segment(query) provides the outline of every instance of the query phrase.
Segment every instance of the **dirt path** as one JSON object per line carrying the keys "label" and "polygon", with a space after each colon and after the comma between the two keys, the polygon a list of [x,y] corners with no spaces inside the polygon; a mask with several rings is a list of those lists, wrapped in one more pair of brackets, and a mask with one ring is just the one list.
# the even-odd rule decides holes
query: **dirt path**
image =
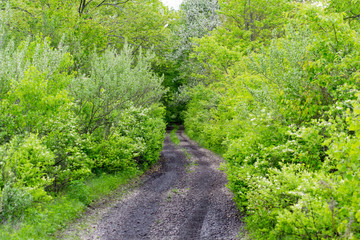
{"label": "dirt path", "polygon": [[133,240],[148,239],[152,240],[189,239],[238,239],[237,235],[241,230],[242,225],[230,192],[225,186],[226,182],[225,174],[218,170],[221,159],[209,151],[200,147],[185,136],[183,131],[179,129],[178,134],[180,141],[180,146],[175,146],[166,136],[160,169],[150,174],[139,188],[131,192],[122,200],[115,204],[105,212],[97,223],[92,226],[93,230],[91,234],[85,234],[80,238],[84,239],[125,240]]}

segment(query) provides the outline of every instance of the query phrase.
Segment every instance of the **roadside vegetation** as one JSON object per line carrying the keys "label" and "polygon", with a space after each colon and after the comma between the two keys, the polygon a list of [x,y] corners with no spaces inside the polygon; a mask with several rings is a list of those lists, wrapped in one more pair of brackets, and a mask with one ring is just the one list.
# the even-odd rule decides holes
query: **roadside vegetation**
{"label": "roadside vegetation", "polygon": [[[187,134],[202,145],[223,156],[226,161],[225,169],[237,205],[244,215],[248,232],[253,239],[360,239],[360,85],[360,0],[184,0],[179,11],[170,10],[158,0],[145,0],[115,1],[110,0],[56,1],[9,0],[1,2],[0,19],[0,239],[49,239],[90,204],[150,167],[158,160],[163,144],[166,124],[183,123]],[[173,130],[169,135],[175,145],[180,141]]]}
{"label": "roadside vegetation", "polygon": [[[165,133],[165,110],[160,101],[166,91],[163,75],[154,71],[154,66],[161,60],[155,47],[162,48],[159,42],[167,32],[163,27],[172,13],[158,1],[144,1],[116,4],[110,1],[17,1],[1,2],[0,19],[0,239],[50,239],[93,202],[108,194],[153,165],[158,160],[163,144]],[[134,22],[124,28],[117,22]],[[147,27],[134,31],[145,22]],[[138,40],[146,35],[146,41]]]}
{"label": "roadside vegetation", "polygon": [[197,69],[192,75],[197,83],[187,92],[189,99],[184,117],[186,131],[189,136],[215,152],[222,153],[227,162],[225,170],[238,207],[244,212],[248,231],[253,239],[360,239],[360,124],[359,64],[360,48],[359,2],[339,0],[320,1],[260,0],[243,1],[233,0],[219,0],[218,16],[221,23],[202,37],[192,37],[193,48],[190,56],[197,64]]}
{"label": "roadside vegetation", "polygon": [[[56,239],[57,233],[59,230],[63,229],[82,213],[91,203],[107,196],[115,191],[122,185],[128,183],[128,181],[141,173],[141,171],[125,171],[114,174],[108,174],[104,173],[92,179],[81,180],[73,181],[62,194],[55,197],[50,201],[39,203],[35,208],[25,209],[26,210],[22,215],[20,219],[13,219],[12,224],[3,224],[0,228],[0,239]],[[16,202],[21,204],[18,198]],[[20,204],[17,208],[22,207]]]}

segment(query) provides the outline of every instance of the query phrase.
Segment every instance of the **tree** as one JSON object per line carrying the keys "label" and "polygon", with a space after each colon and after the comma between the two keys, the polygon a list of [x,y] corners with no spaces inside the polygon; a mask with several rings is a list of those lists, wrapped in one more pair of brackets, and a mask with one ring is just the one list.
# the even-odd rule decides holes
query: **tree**
{"label": "tree", "polygon": [[171,32],[170,43],[171,41],[170,51],[163,53],[164,57],[160,63],[156,66],[155,71],[165,73],[164,85],[170,89],[163,99],[164,104],[167,106],[167,117],[168,121],[181,121],[182,117],[181,114],[185,107],[188,97],[185,92],[188,87],[190,88],[198,83],[198,79],[192,75],[193,73],[198,71],[199,63],[190,59],[190,55],[193,51],[194,43],[191,38],[198,37],[202,37],[215,28],[220,22],[217,14],[218,4],[216,0],[186,0],[181,4],[178,18],[171,22],[167,27]]}
{"label": "tree", "polygon": [[174,31],[178,39],[178,48],[179,49],[175,50],[174,57],[184,60],[184,59],[188,58],[189,54],[192,50],[193,45],[194,43],[190,40],[193,38],[200,38],[216,28],[220,24],[219,17],[217,11],[219,10],[218,1],[216,0],[186,0],[180,5],[181,12],[178,27],[179,28]]}
{"label": "tree", "polygon": [[134,47],[135,52],[142,48],[150,49],[153,45],[158,53],[166,49],[168,44],[167,37],[169,34],[168,29],[164,27],[171,17],[171,12],[163,6],[160,0],[126,0],[122,1],[104,0],[81,0],[80,2],[71,0],[58,1],[52,0],[38,0],[34,1],[26,0],[11,0],[11,7],[13,10],[13,17],[9,25],[17,33],[20,40],[24,40],[24,35],[36,36],[40,34],[51,38],[53,46],[57,46],[60,42],[64,42],[68,45],[70,53],[74,56],[75,62],[75,69],[87,64],[87,59],[93,51],[95,49],[100,52],[105,50],[110,45],[120,50],[126,42]]}
{"label": "tree", "polygon": [[105,139],[110,133],[111,127],[117,124],[119,112],[130,105],[146,107],[158,101],[165,92],[162,85],[163,78],[156,75],[151,71],[151,62],[155,55],[149,51],[143,54],[141,50],[136,59],[132,54],[134,49],[126,44],[119,54],[113,49],[108,49],[102,54],[94,53],[90,63],[90,71],[82,73],[80,77],[74,80],[71,85],[71,90],[75,98],[76,104],[76,111],[81,120],[82,131],[86,133],[93,133],[98,129],[103,132]]}
{"label": "tree", "polygon": [[201,38],[194,39],[195,45],[193,57],[201,63],[202,71],[198,73],[198,77],[203,79],[204,82],[209,83],[216,81],[224,80],[224,77],[229,76],[231,67],[243,56],[252,51],[258,51],[264,45],[270,45],[271,39],[280,37],[284,35],[283,27],[288,20],[285,15],[295,8],[295,4],[290,0],[248,0],[244,1],[230,0],[220,0],[219,3],[220,8],[219,13],[221,24],[210,33]]}

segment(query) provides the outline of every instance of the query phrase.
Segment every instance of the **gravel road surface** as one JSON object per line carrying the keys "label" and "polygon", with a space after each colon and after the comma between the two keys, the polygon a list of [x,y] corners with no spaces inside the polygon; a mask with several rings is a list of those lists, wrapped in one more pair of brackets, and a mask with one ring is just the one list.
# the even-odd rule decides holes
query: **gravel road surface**
{"label": "gravel road surface", "polygon": [[126,197],[114,204],[103,213],[99,221],[92,226],[91,234],[82,234],[82,239],[125,240],[140,240],[144,239],[155,240],[164,240],[179,239],[184,240],[199,239],[204,240],[221,239],[239,239],[238,233],[242,231],[243,224],[232,198],[232,193],[224,186],[227,182],[225,174],[218,169],[222,160],[210,151],[200,147],[186,136],[183,130],[179,130],[177,134],[180,140],[180,145],[176,146],[166,137],[160,163],[158,170],[150,173],[139,187],[129,192]]}

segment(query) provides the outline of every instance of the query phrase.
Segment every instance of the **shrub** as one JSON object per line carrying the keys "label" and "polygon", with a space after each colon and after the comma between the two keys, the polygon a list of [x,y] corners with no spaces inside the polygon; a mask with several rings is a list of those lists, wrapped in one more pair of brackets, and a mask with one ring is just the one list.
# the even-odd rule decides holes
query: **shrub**
{"label": "shrub", "polygon": [[[187,107],[187,110],[185,114],[184,125],[185,125],[186,133],[192,138],[198,140],[202,144],[212,149],[217,148],[221,142],[222,139],[218,140],[218,134],[221,134],[221,131],[216,131],[215,135],[210,138],[206,138],[211,134],[205,134],[208,128],[212,125],[210,121],[214,119],[214,111],[219,103],[219,98],[216,92],[210,89],[205,88],[202,84],[194,88],[191,94],[192,98]],[[210,139],[216,138],[216,141],[213,141],[212,140],[210,144]],[[217,142],[214,145],[213,142]]]}
{"label": "shrub", "polygon": [[55,156],[47,147],[43,145],[41,140],[35,134],[31,134],[24,137],[16,136],[7,144],[1,147],[2,163],[1,167],[2,173],[0,177],[0,186],[3,187],[7,185],[11,185],[18,188],[28,187],[35,200],[39,200],[39,198],[46,196],[44,188],[52,183],[51,173],[54,171],[53,167]]}
{"label": "shrub", "polygon": [[[206,60],[207,67],[212,74],[223,73],[218,82],[195,88],[185,116],[185,123],[187,134],[205,146],[216,151],[220,150],[227,161],[226,170],[229,182],[228,186],[234,193],[234,198],[239,207],[246,215],[247,228],[254,239],[358,239],[360,234],[359,223],[359,190],[360,185],[359,164],[359,121],[360,109],[356,95],[359,91],[359,72],[359,50],[358,23],[347,21],[343,14],[325,12],[325,7],[317,7],[313,4],[301,3],[291,13],[287,24],[280,35],[275,31],[272,39],[262,46],[254,42],[245,45],[250,46],[255,43],[256,47],[236,61],[229,54],[223,59],[227,64],[224,70]],[[215,38],[217,31],[197,42],[201,45],[198,49],[206,49],[217,44],[223,46],[226,42]]]}
{"label": "shrub", "polygon": [[[4,42],[0,49],[0,81],[1,85],[0,90],[0,97],[3,98],[6,93],[10,90],[11,84],[15,84],[20,80],[25,78],[25,73],[32,67],[44,75],[42,77],[49,79],[54,80],[60,76],[67,73],[72,64],[72,58],[65,47],[60,44],[58,48],[54,49],[50,46],[51,42],[48,38],[44,39],[39,37],[34,41],[29,41],[31,40],[24,41],[18,45],[13,41]],[[63,81],[54,81],[49,83],[60,87],[60,86],[64,87]]]}
{"label": "shrub", "polygon": [[25,188],[19,188],[10,186],[10,184],[6,184],[4,188],[2,190],[0,197],[0,219],[5,220],[14,220],[17,218],[21,217],[27,209],[31,206],[33,202],[33,198],[29,191]]}
{"label": "shrub", "polygon": [[138,167],[145,168],[155,163],[159,158],[162,148],[165,135],[164,108],[154,105],[149,108],[144,108],[131,106],[121,111],[118,116],[117,121],[114,126],[110,130],[110,134],[107,139],[103,139],[102,130],[98,129],[92,136],[93,145],[89,149],[89,157],[94,159],[94,164],[93,171],[116,172],[126,170],[131,170]]}
{"label": "shrub", "polygon": [[44,137],[44,144],[55,153],[55,159],[53,165],[54,170],[52,174],[55,180],[52,185],[48,187],[48,190],[58,191],[64,188],[68,182],[75,180],[83,179],[91,174],[91,169],[93,166],[93,161],[89,158],[87,150],[88,146],[92,144],[89,135],[80,135],[77,129],[78,127],[77,119],[69,111],[66,119],[61,117],[58,119],[54,118],[49,121],[49,125],[51,125],[52,131],[47,133]]}
{"label": "shrub", "polygon": [[116,127],[118,132],[122,135],[133,139],[136,143],[136,147],[134,153],[134,157],[139,165],[145,168],[152,165],[159,159],[160,153],[162,150],[166,125],[164,120],[165,112],[164,108],[157,105],[154,105],[149,108],[141,108],[131,107],[122,112]]}
{"label": "shrub", "polygon": [[112,173],[120,171],[123,171],[136,166],[133,160],[136,144],[136,143],[132,138],[122,136],[116,133],[115,132],[112,136],[98,144],[93,150],[92,157],[94,157],[94,171],[103,171]]}
{"label": "shrub", "polygon": [[94,54],[91,59],[91,67],[89,72],[84,72],[82,76],[73,80],[71,84],[71,91],[76,103],[76,112],[79,114],[82,131],[86,133],[92,133],[99,128],[103,131],[104,139],[110,134],[109,130],[112,129],[112,125],[117,121],[120,113],[129,106],[133,104],[137,106],[147,107],[159,100],[165,91],[161,85],[163,78],[156,75],[151,71],[151,64],[155,55],[148,51],[146,54],[140,54],[136,60],[133,54],[133,49],[126,44],[119,54],[116,50],[108,48],[103,54]]}

